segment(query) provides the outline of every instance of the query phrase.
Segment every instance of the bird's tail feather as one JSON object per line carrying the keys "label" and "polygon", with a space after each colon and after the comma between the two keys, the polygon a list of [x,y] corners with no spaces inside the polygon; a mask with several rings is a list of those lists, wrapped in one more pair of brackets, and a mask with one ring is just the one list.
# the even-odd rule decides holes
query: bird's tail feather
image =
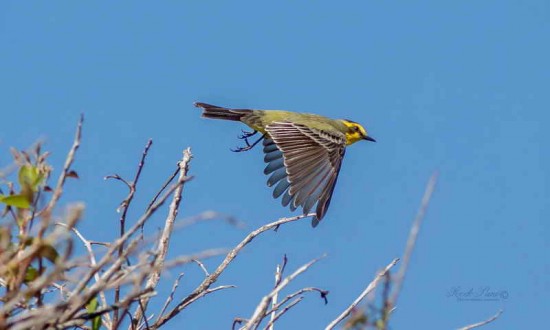
{"label": "bird's tail feather", "polygon": [[199,102],[195,102],[195,106],[203,109],[202,117],[206,118],[227,120],[236,121],[240,121],[242,117],[252,110],[246,110],[242,109],[236,110],[226,108],[208,104]]}

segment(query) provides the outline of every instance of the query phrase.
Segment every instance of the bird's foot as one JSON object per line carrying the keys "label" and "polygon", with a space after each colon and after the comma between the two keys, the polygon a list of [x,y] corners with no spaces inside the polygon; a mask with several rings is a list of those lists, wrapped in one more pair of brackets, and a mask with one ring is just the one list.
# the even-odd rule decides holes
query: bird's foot
{"label": "bird's foot", "polygon": [[247,151],[253,148],[253,146],[249,145],[248,145],[244,147],[237,147],[233,149],[230,150],[233,152],[242,152]]}
{"label": "bird's foot", "polygon": [[256,146],[260,141],[264,139],[265,135],[265,134],[252,144],[249,143],[248,138],[249,137],[255,134],[256,134],[257,131],[251,132],[245,132],[243,131],[244,134],[251,134],[247,137],[241,138],[245,141],[246,145],[245,147],[238,147],[234,149],[231,149],[231,151],[236,152],[242,152],[250,150]]}
{"label": "bird's foot", "polygon": [[[257,132],[256,130],[252,131],[249,131],[241,130],[242,132],[242,134],[237,137],[240,139],[242,139],[246,141],[248,138],[256,134]],[[247,144],[248,146],[248,141]]]}

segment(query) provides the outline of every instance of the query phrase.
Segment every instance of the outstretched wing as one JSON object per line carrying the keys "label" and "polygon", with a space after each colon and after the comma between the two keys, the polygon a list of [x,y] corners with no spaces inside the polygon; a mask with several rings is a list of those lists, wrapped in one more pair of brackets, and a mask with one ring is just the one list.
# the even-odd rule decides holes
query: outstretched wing
{"label": "outstretched wing", "polygon": [[263,172],[267,175],[271,174],[267,182],[268,186],[275,186],[273,193],[274,198],[282,197],[283,206],[290,205],[290,209],[294,210],[299,207],[303,207],[303,213],[307,214],[316,203],[316,214],[311,223],[315,227],[324,216],[329,206],[331,198],[337,179],[345,151],[345,135],[340,133],[333,133],[315,129],[303,125],[290,122],[276,122],[266,126],[266,131],[269,136],[264,139],[265,162],[268,164]]}

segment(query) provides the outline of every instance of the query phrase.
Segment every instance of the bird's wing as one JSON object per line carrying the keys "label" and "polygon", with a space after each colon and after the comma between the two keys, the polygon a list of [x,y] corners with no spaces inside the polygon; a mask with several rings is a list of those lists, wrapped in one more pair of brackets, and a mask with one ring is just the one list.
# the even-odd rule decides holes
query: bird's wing
{"label": "bird's wing", "polygon": [[339,132],[335,133],[319,130],[291,122],[275,122],[266,126],[266,132],[270,135],[263,141],[266,166],[264,173],[271,176],[268,180],[268,186],[275,186],[273,195],[276,199],[283,194],[282,203],[284,207],[290,204],[291,211],[301,206],[306,215],[317,202],[316,215],[311,224],[315,227],[325,214],[329,206],[331,198],[337,179],[345,151],[345,135]]}

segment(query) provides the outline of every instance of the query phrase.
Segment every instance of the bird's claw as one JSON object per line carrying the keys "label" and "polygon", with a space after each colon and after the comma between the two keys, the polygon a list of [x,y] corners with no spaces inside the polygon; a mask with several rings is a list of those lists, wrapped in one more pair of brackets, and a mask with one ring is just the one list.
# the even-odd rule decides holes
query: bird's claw
{"label": "bird's claw", "polygon": [[256,131],[249,131],[241,130],[242,132],[242,134],[237,137],[240,139],[241,139],[245,140],[250,137],[256,134],[258,132]]}
{"label": "bird's claw", "polygon": [[[231,151],[236,152],[242,152],[250,150],[255,146],[262,140],[265,138],[265,134],[256,141],[254,143],[250,144],[248,140],[249,137],[257,133],[257,131],[251,132],[247,132],[243,130],[243,135],[242,139],[245,141],[246,145],[245,147],[238,147],[234,149],[231,149]],[[249,136],[244,136],[247,135]]]}
{"label": "bird's claw", "polygon": [[247,151],[251,149],[252,149],[253,146],[248,145],[245,147],[238,147],[233,149],[229,149],[233,152],[242,152]]}

